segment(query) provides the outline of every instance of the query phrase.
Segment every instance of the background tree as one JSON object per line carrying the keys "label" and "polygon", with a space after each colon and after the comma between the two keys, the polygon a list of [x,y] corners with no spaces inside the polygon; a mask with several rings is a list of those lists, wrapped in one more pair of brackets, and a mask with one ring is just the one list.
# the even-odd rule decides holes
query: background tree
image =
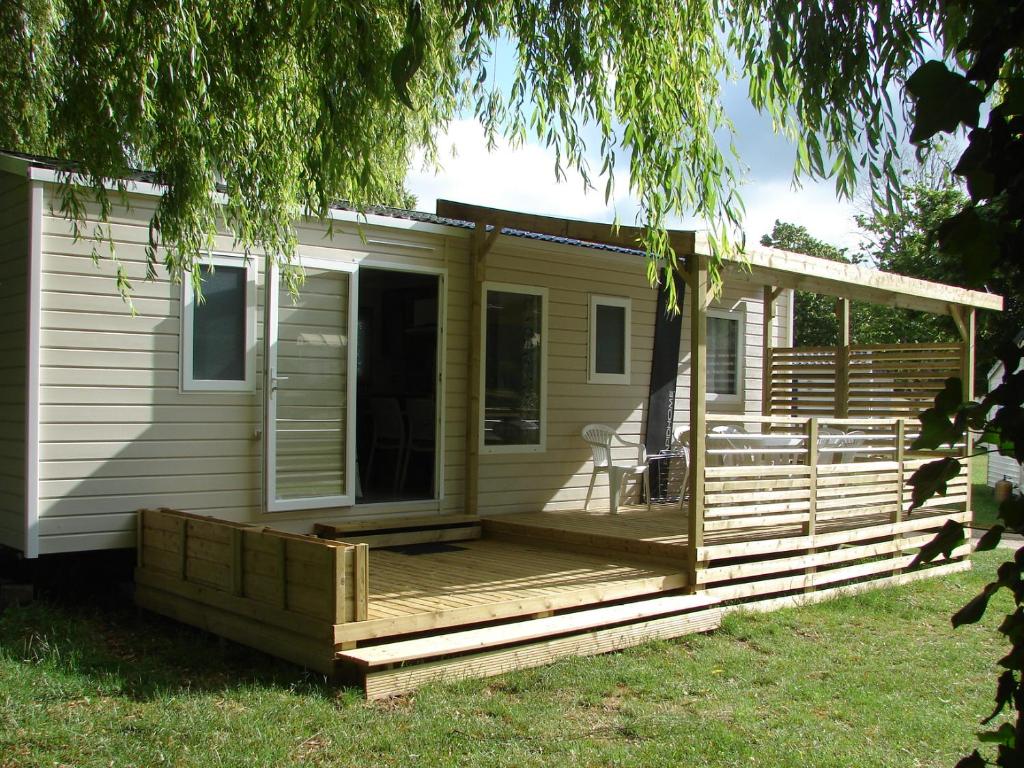
{"label": "background tree", "polygon": [[[835,312],[835,298],[812,292],[797,290],[795,294],[794,313],[794,341],[797,346],[835,346],[838,336],[838,322]],[[812,236],[805,227],[776,220],[772,232],[760,238],[762,245],[840,262],[850,263],[845,249],[829,244]]]}
{"label": "background tree", "polygon": [[[804,227],[777,221],[771,234],[762,237],[761,244],[829,259],[869,265],[890,272],[953,285],[976,287],[958,256],[940,248],[935,236],[940,224],[960,211],[968,201],[968,197],[948,176],[936,175],[904,187],[900,203],[890,209],[878,209],[854,216],[862,240],[854,254],[815,238]],[[851,335],[856,344],[887,344],[943,341],[954,342],[961,339],[950,317],[853,301],[851,312]],[[1000,313],[982,312],[978,315],[977,334],[976,379],[983,384],[987,372],[996,361],[998,347],[1024,327],[1024,309],[1019,296],[1012,293],[1006,296],[1006,310]],[[838,337],[833,298],[798,290],[796,296],[794,319],[796,344],[805,346],[834,345]],[[1005,294],[1005,287],[1020,283],[1019,261],[1002,263],[981,286]]]}
{"label": "background tree", "polygon": [[[917,63],[943,17],[939,3],[844,0],[826,5],[789,0],[587,3],[574,0],[390,0],[338,3],[331,0],[193,0],[178,4],[154,0],[10,0],[0,5],[1,146],[71,158],[105,213],[110,206],[101,180],[122,177],[132,167],[150,168],[166,190],[154,214],[149,258],[177,277],[189,271],[217,225],[232,229],[243,247],[261,247],[287,262],[294,248],[292,222],[303,209],[321,216],[334,200],[382,204],[400,199],[409,154],[418,146],[433,154],[436,132],[455,114],[473,114],[491,131],[520,142],[530,135],[554,150],[557,172],[569,166],[610,195],[616,169],[639,202],[651,277],[676,266],[662,229],[669,217],[694,215],[708,222],[716,244],[737,231],[742,211],[720,84],[728,73],[748,79],[750,101],[797,144],[795,172],[812,176],[834,175],[840,190],[852,194],[859,172],[871,178],[883,198],[899,184],[893,170],[901,141],[889,95]],[[488,76],[497,39],[508,40],[516,52],[510,86],[502,90]],[[64,189],[66,211],[76,216],[84,203],[70,185]],[[210,198],[218,187],[226,196],[223,207]]]}

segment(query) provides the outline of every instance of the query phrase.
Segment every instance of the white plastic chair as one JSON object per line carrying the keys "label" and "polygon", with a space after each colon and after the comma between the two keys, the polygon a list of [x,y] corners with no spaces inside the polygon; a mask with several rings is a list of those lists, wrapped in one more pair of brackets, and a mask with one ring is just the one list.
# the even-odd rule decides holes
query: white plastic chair
{"label": "white plastic chair", "polygon": [[856,460],[858,454],[851,449],[864,445],[864,432],[853,430],[848,432],[832,427],[820,427],[819,432],[819,446],[818,455],[820,464],[845,464]]}
{"label": "white plastic chair", "polygon": [[690,460],[690,431],[688,427],[681,426],[676,428],[673,432],[672,444],[671,448],[680,455],[683,463],[682,472],[682,481],[679,494],[679,501],[680,511],[684,508],[685,501],[688,488]]}
{"label": "white plastic chair", "polygon": [[[625,441],[611,427],[601,424],[589,424],[582,429],[581,433],[584,440],[591,448],[593,455],[593,468],[584,508],[585,512],[589,505],[597,475],[602,472],[608,474],[610,494],[610,511],[614,514],[618,512],[619,499],[623,478],[627,475],[642,475],[648,511],[651,507],[651,501],[649,477],[649,469],[646,459],[646,451],[642,444]],[[615,464],[612,454],[613,440],[620,446],[637,448],[636,464]]]}
{"label": "white plastic chair", "polygon": [[406,439],[399,486],[401,490],[405,490],[411,453],[416,453],[433,457],[436,445],[435,434],[434,401],[427,398],[412,398],[406,401],[406,412],[408,419],[408,431]]}

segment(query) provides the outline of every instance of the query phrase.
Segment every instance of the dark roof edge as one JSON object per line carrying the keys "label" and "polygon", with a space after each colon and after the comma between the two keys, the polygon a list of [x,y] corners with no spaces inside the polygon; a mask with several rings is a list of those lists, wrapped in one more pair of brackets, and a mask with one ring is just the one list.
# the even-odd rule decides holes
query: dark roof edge
{"label": "dark roof edge", "polygon": [[[467,230],[475,227],[473,222],[439,216],[429,212],[405,209],[381,205],[372,205],[361,208],[341,201],[331,205],[332,210],[344,211],[359,214],[371,215]],[[0,149],[0,171],[17,172],[29,172],[32,167],[58,172],[75,172],[79,166],[76,162],[50,157]],[[632,256],[643,256],[644,252],[639,250],[531,232],[504,227],[500,230],[502,235]],[[161,182],[154,172],[138,170],[133,170],[119,178],[124,181],[160,186]],[[2,161],[8,158],[24,165],[17,169]],[[488,225],[488,231],[494,229]]]}

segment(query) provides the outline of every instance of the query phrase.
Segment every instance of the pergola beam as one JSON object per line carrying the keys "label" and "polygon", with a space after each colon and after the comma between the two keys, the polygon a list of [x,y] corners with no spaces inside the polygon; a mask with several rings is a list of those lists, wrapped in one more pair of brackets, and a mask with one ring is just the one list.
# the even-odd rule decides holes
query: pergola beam
{"label": "pergola beam", "polygon": [[708,272],[706,257],[698,256],[691,258],[687,277],[691,293],[690,310],[690,389],[689,480],[688,549],[691,588],[696,586],[697,552],[704,544],[704,499],[706,448],[707,385],[706,381],[707,353]]}
{"label": "pergola beam", "polygon": [[[644,232],[644,228],[621,225],[616,227],[612,224],[538,215],[492,208],[442,199],[437,201],[435,210],[438,216],[468,222],[485,222],[498,228],[502,227],[519,231],[557,237],[583,242],[639,250]],[[695,232],[683,230],[668,230],[669,245],[678,257],[686,257],[694,252]]]}
{"label": "pergola beam", "polygon": [[475,515],[478,510],[478,497],[481,387],[481,353],[482,295],[483,285],[486,275],[486,259],[500,232],[500,225],[488,232],[484,221],[476,221],[472,235],[468,276],[468,288],[470,299],[470,314],[468,330],[467,369],[466,426],[464,498],[464,509],[466,514]]}
{"label": "pergola beam", "polygon": [[[729,260],[748,265],[752,276],[764,284],[802,290],[843,299],[858,300],[880,305],[919,310],[941,315],[951,314],[951,306],[1001,311],[1004,307],[1002,296],[885,272],[853,264],[848,264],[760,246],[753,246]],[[707,243],[699,237],[696,244],[697,252],[707,255],[711,251]]]}

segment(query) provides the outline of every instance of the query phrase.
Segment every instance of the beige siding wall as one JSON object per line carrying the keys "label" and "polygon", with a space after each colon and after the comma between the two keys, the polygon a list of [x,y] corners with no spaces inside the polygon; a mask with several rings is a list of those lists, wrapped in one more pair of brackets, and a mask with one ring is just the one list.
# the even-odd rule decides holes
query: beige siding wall
{"label": "beige siding wall", "polygon": [[21,550],[25,549],[26,510],[25,505],[25,442],[27,323],[27,272],[30,230],[29,187],[26,178],[0,172],[0,330],[0,464],[0,543]]}
{"label": "beige siding wall", "polygon": [[[144,249],[153,199],[133,197],[131,211],[115,211],[110,232],[136,292],[134,317],[114,292],[114,267],[101,244],[98,264],[92,258],[93,243],[73,240],[68,223],[44,204],[41,353],[40,494],[40,549],[41,553],[133,545],[134,510],[160,506],[307,532],[314,521],[339,521],[347,517],[463,511],[469,302],[468,239],[457,229],[447,235],[413,230],[397,219],[389,227],[374,226],[337,222],[330,237],[313,221],[298,226],[301,256],[379,266],[445,270],[443,480],[441,501],[266,514],[262,512],[262,355],[257,356],[257,389],[252,392],[180,392],[179,353],[181,289],[163,276],[145,281]],[[489,513],[577,507],[583,501],[590,475],[590,455],[579,435],[584,423],[608,422],[630,440],[642,438],[650,371],[657,295],[647,284],[642,259],[502,236],[488,257],[487,280],[548,288],[547,447],[543,453],[483,454],[480,460],[480,511]],[[627,384],[587,384],[588,306],[590,293],[631,298],[631,381]],[[761,287],[731,275],[720,303],[745,308],[745,401],[748,412],[760,410]],[[676,423],[687,423],[689,330],[684,320]],[[776,343],[788,341],[789,293],[780,297]],[[221,237],[216,250],[233,253],[231,238]],[[596,491],[596,504],[607,504],[607,490]],[[260,310],[257,347],[262,350],[263,334]]]}
{"label": "beige siding wall", "polygon": [[[480,457],[480,512],[494,514],[522,511],[579,508],[584,501],[591,474],[592,456],[579,435],[583,426],[592,422],[608,423],[629,441],[642,441],[645,426],[657,298],[645,277],[644,263],[640,258],[618,257],[597,251],[544,245],[521,239],[501,238],[487,258],[487,280],[548,288],[549,301],[547,431],[547,448],[545,452],[485,454]],[[628,297],[632,300],[631,332],[632,342],[631,375],[629,385],[593,384],[587,382],[589,294]],[[722,411],[761,413],[762,287],[731,270],[716,308],[745,311],[744,404],[717,408]],[[675,425],[688,424],[690,322],[685,312],[681,340]],[[788,343],[790,292],[784,292],[777,301],[775,344]],[[598,509],[608,508],[607,481],[600,475],[591,504]],[[627,448],[618,455],[625,461],[634,453]]]}
{"label": "beige siding wall", "polygon": [[[341,520],[344,516],[461,509],[462,453],[465,425],[461,404],[465,398],[466,310],[465,247],[461,238],[363,226],[364,241],[354,224],[338,222],[329,238],[320,224],[302,224],[298,229],[301,256],[356,262],[448,268],[447,418],[444,440],[446,455],[444,500],[416,505],[261,514],[262,359],[258,366],[255,392],[181,392],[179,385],[180,287],[171,283],[162,272],[156,281],[146,282],[144,254],[152,198],[133,197],[131,211],[116,210],[110,231],[134,288],[134,317],[114,291],[114,268],[101,243],[99,263],[92,261],[93,242],[74,241],[68,223],[45,202],[42,271],[40,474],[40,553],[129,546],[134,542],[134,511],[141,507],[166,506],[227,519],[262,523],[307,532],[313,521]],[[217,241],[217,250],[231,254],[235,249],[229,236]],[[260,311],[257,347],[262,350],[263,331]],[[259,266],[262,305],[262,262]]]}

